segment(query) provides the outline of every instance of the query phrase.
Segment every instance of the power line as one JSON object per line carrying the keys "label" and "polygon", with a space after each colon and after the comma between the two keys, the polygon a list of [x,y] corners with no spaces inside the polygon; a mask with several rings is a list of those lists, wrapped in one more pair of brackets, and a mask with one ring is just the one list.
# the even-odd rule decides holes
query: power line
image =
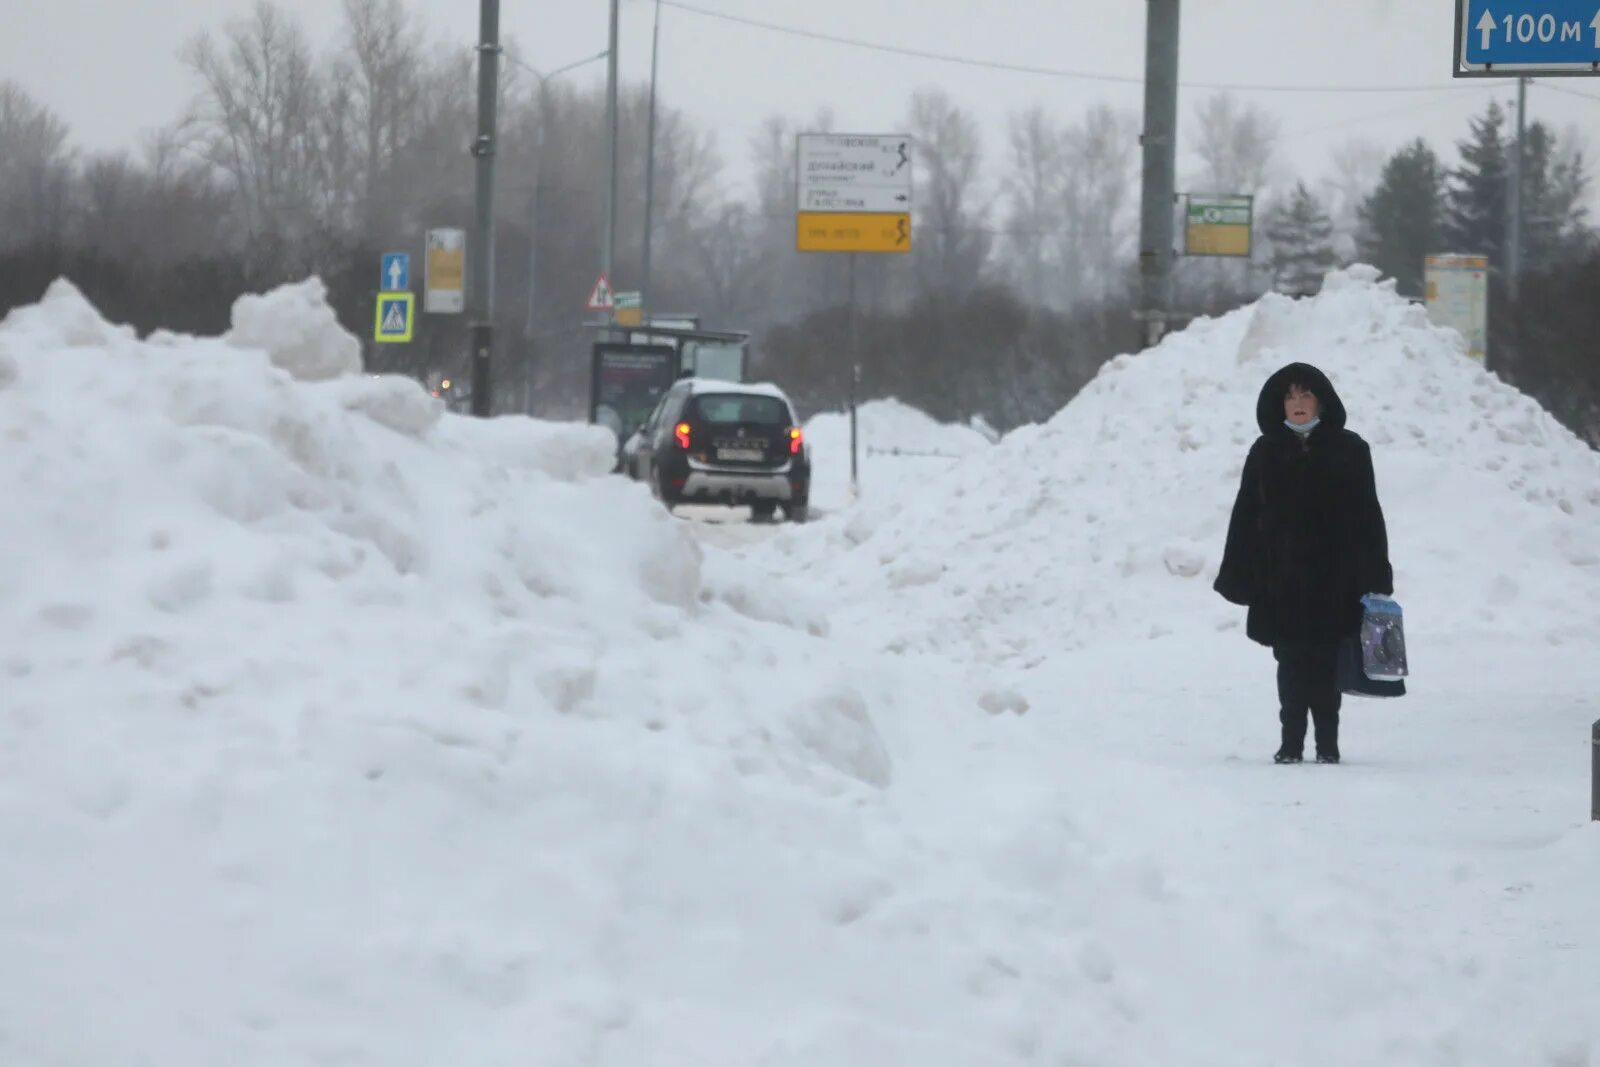
{"label": "power line", "polygon": [[[1434,98],[1422,103],[1378,112],[1310,127],[1282,135],[1279,139],[1288,140],[1411,113],[1446,104],[1444,100]],[[1502,85],[1493,83],[1460,87],[1464,90],[1476,89],[1481,91],[1502,89]],[[1460,102],[1459,96],[1455,102]]]}
{"label": "power line", "polygon": [[1546,81],[1535,80],[1531,83],[1537,87],[1568,95],[1596,101],[1600,101],[1600,95],[1593,94],[1569,88]]}
{"label": "power line", "polygon": [[[1144,76],[1122,76],[1059,68],[1035,66],[911,48],[843,36],[774,23],[701,7],[681,0],[661,0],[662,5],[705,17],[785,35],[902,56],[980,68],[1047,77],[1129,85],[1144,85]],[[1299,93],[1436,93],[1474,89],[1480,86],[1323,86],[1257,85],[1224,83],[1182,82],[1183,87],[1219,91]]]}

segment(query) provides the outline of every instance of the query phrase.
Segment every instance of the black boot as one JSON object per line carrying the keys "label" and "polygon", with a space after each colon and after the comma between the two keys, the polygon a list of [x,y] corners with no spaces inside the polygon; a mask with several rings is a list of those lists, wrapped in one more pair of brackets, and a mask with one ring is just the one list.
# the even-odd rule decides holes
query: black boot
{"label": "black boot", "polygon": [[1334,717],[1332,724],[1320,723],[1316,733],[1316,759],[1318,763],[1336,764],[1340,762],[1340,753],[1339,749],[1337,719]]}
{"label": "black boot", "polygon": [[1273,758],[1275,764],[1303,763],[1303,751],[1299,748],[1292,748],[1286,742],[1275,754]]}

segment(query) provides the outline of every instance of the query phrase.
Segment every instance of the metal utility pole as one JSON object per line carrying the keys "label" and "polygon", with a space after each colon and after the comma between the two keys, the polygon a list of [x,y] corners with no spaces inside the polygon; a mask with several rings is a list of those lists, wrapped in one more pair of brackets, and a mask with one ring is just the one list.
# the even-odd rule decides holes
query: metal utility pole
{"label": "metal utility pole", "polygon": [[499,44],[499,0],[481,0],[479,62],[478,132],[471,151],[476,160],[476,218],[469,289],[471,323],[472,415],[487,418],[491,412],[493,326],[494,246],[493,211],[494,171]]}
{"label": "metal utility pole", "polygon": [[527,387],[522,407],[522,414],[532,414],[533,357],[536,316],[541,172],[546,130],[549,121],[547,87],[550,80],[564,73],[605,57],[606,53],[602,52],[543,74],[523,65],[538,81],[529,213],[529,247],[527,307],[523,330],[524,347],[528,364],[525,376]]}
{"label": "metal utility pole", "polygon": [[603,231],[602,272],[614,289],[616,280],[612,274],[616,242],[615,237],[618,195],[618,45],[620,0],[610,0],[607,99],[607,152],[608,190]]}
{"label": "metal utility pole", "polygon": [[859,496],[858,463],[858,424],[857,411],[858,389],[861,377],[857,299],[857,253],[847,253],[848,271],[848,293],[847,297],[850,366],[848,397],[851,450],[851,471],[850,486],[852,498]]}
{"label": "metal utility pole", "polygon": [[1147,0],[1146,64],[1143,130],[1141,138],[1143,161],[1139,259],[1141,290],[1139,316],[1144,324],[1146,346],[1154,346],[1164,334],[1171,301],[1174,252],[1174,215],[1179,49],[1179,0]]}
{"label": "metal utility pole", "polygon": [[640,291],[644,314],[648,316],[651,306],[651,281],[656,129],[657,119],[657,81],[660,32],[660,0],[656,0],[652,47],[647,143],[647,159],[645,185],[645,213],[643,243],[642,272]]}
{"label": "metal utility pole", "polygon": [[1525,149],[1526,100],[1529,77],[1518,77],[1518,86],[1516,143],[1511,165],[1508,198],[1507,274],[1509,294],[1513,302],[1518,298],[1521,260],[1521,235],[1523,211],[1523,179]]}

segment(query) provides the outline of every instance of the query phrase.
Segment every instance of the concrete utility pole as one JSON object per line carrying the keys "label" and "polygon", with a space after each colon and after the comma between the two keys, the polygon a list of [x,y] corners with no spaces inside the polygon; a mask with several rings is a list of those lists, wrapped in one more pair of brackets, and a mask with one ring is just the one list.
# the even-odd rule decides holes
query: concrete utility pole
{"label": "concrete utility pole", "polygon": [[476,160],[476,220],[474,232],[472,269],[469,276],[472,364],[472,415],[487,418],[491,412],[493,325],[494,249],[493,204],[499,41],[499,0],[481,0],[480,18],[478,132],[471,151]]}
{"label": "concrete utility pole", "polygon": [[608,124],[607,151],[608,190],[603,230],[602,271],[615,292],[616,280],[612,274],[616,245],[616,224],[618,193],[618,48],[620,0],[610,0],[607,99],[607,120]]}
{"label": "concrete utility pole", "polygon": [[1147,0],[1146,69],[1143,129],[1141,137],[1143,160],[1139,262],[1141,281],[1140,317],[1145,325],[1145,345],[1154,346],[1164,335],[1171,302],[1174,252],[1174,218],[1179,46],[1179,0]]}
{"label": "concrete utility pole", "polygon": [[1511,163],[1508,196],[1507,274],[1509,295],[1514,302],[1518,298],[1522,252],[1521,247],[1523,207],[1523,182],[1525,148],[1526,100],[1529,77],[1518,77],[1518,88],[1516,141]]}
{"label": "concrete utility pole", "polygon": [[534,136],[535,151],[531,169],[531,185],[529,215],[529,253],[526,315],[523,328],[526,388],[519,410],[524,414],[533,415],[532,398],[534,339],[536,322],[541,170],[545,147],[545,131],[549,121],[547,82],[562,74],[605,57],[603,52],[563,66],[545,74],[524,66],[538,81]]}

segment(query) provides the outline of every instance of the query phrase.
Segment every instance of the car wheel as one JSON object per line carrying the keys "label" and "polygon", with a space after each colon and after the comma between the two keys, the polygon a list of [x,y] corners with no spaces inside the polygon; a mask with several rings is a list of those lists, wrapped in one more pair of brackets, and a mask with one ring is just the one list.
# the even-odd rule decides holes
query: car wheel
{"label": "car wheel", "polygon": [[787,519],[792,523],[802,524],[807,522],[809,517],[809,508],[807,500],[798,500],[790,503],[786,509]]}
{"label": "car wheel", "polygon": [[761,522],[771,521],[774,517],[777,507],[776,501],[757,501],[752,504],[752,519]]}
{"label": "car wheel", "polygon": [[665,473],[658,469],[655,476],[656,495],[670,514],[676,502],[671,495],[671,491],[667,485]]}

